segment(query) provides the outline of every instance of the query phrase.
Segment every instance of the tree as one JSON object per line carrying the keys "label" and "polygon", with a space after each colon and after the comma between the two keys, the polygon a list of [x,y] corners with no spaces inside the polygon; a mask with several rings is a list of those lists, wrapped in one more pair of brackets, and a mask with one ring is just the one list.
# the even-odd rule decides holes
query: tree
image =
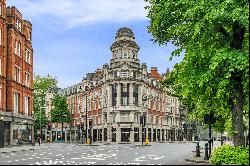
{"label": "tree", "polygon": [[249,62],[249,23],[248,19],[249,3],[247,0],[177,0],[146,0],[151,4],[146,7],[149,11],[148,16],[150,20],[150,24],[148,28],[149,32],[154,36],[154,42],[161,44],[166,44],[171,41],[177,48],[172,54],[172,56],[179,56],[183,50],[185,53],[183,61],[175,66],[173,70],[163,84],[174,89],[182,99],[190,101],[192,106],[194,106],[193,112],[203,114],[206,112],[214,111],[220,115],[224,112],[231,112],[231,121],[233,132],[233,141],[235,146],[244,145],[243,124],[243,114],[247,116],[249,109],[249,81],[248,77],[249,67],[248,60]]}
{"label": "tree", "polygon": [[37,75],[35,75],[34,78],[34,118],[34,124],[35,134],[37,134],[37,131],[41,129],[46,128],[48,124],[48,118],[45,113],[45,104],[46,106],[45,99],[46,93],[52,90],[57,88],[57,82],[56,78],[53,78],[49,75],[48,75],[44,77]]}
{"label": "tree", "polygon": [[72,121],[71,115],[69,111],[68,110],[68,105],[66,99],[66,97],[64,96],[60,96],[59,94],[55,94],[55,95],[52,100],[52,107],[53,107],[51,111],[51,120],[54,124],[55,122],[57,123],[61,123],[62,125],[62,134],[63,132],[63,124],[64,122],[68,123]]}
{"label": "tree", "polygon": [[[45,109],[43,108],[41,108],[41,112],[39,111],[40,112],[35,112],[34,117],[34,127],[36,131],[35,134],[37,134],[37,131],[40,131],[40,137],[42,137],[42,129],[46,128],[48,124],[48,118],[45,113]],[[37,135],[36,136],[37,138]]]}

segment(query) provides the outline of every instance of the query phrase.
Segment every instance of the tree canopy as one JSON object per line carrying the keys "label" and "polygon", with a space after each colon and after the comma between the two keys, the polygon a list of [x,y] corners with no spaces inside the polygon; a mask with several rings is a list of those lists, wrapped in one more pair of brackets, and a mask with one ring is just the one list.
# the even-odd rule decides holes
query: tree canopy
{"label": "tree canopy", "polygon": [[66,99],[66,97],[65,96],[61,96],[57,94],[55,94],[52,100],[52,105],[53,107],[51,111],[51,121],[54,122],[61,123],[65,122],[68,123],[72,121],[71,114],[68,109],[68,105]]}
{"label": "tree canopy", "polygon": [[[46,93],[52,90],[57,88],[57,82],[56,78],[53,78],[49,75],[42,77],[44,76],[35,75],[34,78],[34,126],[35,130],[39,130],[41,126],[42,129],[47,127],[48,123],[48,117],[46,116],[45,109],[46,105],[45,100]],[[35,133],[37,133],[36,131]]]}
{"label": "tree canopy", "polygon": [[154,42],[167,45],[170,41],[178,48],[172,54],[172,56],[178,56],[184,51],[185,53],[183,61],[175,65],[173,70],[163,83],[167,87],[171,87],[182,100],[186,106],[195,116],[200,118],[206,113],[213,111],[221,118],[231,121],[233,133],[234,145],[238,146],[243,144],[243,115],[248,116],[249,108],[249,73],[249,23],[248,18],[249,6],[249,2],[245,0],[169,0],[146,0],[151,4],[145,8],[149,10],[148,15],[150,22],[148,29],[154,38]]}

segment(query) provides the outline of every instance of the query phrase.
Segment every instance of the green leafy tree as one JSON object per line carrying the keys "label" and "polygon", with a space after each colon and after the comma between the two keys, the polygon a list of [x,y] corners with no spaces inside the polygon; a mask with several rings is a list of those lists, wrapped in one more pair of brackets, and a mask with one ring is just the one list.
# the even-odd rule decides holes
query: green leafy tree
{"label": "green leafy tree", "polygon": [[68,110],[68,105],[66,99],[66,97],[64,96],[58,95],[60,94],[55,94],[55,95],[52,100],[52,107],[53,107],[51,111],[51,121],[54,123],[61,123],[62,125],[62,134],[63,132],[63,123],[70,123],[72,121],[71,114]]}
{"label": "green leafy tree", "polygon": [[233,141],[235,146],[244,145],[244,140],[243,115],[247,116],[249,109],[249,62],[249,20],[249,2],[245,0],[169,0],[146,0],[151,4],[145,8],[149,10],[148,15],[150,22],[148,29],[154,38],[154,42],[161,44],[166,44],[171,41],[178,49],[172,52],[172,56],[178,56],[185,50],[184,60],[175,66],[174,69],[163,83],[165,86],[170,87],[175,90],[182,99],[190,102],[189,106],[193,106],[192,113],[201,116],[212,111],[219,115],[230,113],[232,128]]}
{"label": "green leafy tree", "polygon": [[35,112],[34,117],[34,127],[36,131],[35,133],[35,137],[37,137],[37,132],[38,130],[41,135],[39,136],[42,136],[42,129],[46,128],[48,124],[48,118],[45,113],[45,109],[43,108],[41,108],[41,111],[37,112]]}
{"label": "green leafy tree", "polygon": [[45,99],[46,93],[52,90],[57,88],[57,82],[56,78],[53,78],[49,75],[43,77],[38,75],[35,75],[34,78],[34,116],[33,114],[34,122],[35,133],[36,135],[38,130],[46,128],[48,124],[48,118],[45,113],[45,109],[44,107],[46,106]]}

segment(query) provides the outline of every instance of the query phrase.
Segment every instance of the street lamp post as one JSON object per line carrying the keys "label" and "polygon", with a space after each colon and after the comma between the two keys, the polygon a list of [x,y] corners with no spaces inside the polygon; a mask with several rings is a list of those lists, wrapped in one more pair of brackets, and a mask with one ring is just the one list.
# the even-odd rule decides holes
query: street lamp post
{"label": "street lamp post", "polygon": [[[88,95],[87,97],[88,93],[88,89],[89,91],[88,86],[85,86],[86,101],[85,104],[86,108],[85,123],[86,130],[85,131],[85,141],[87,144],[88,134],[88,129],[87,120],[88,114],[87,105]],[[81,92],[85,91],[80,87]]]}

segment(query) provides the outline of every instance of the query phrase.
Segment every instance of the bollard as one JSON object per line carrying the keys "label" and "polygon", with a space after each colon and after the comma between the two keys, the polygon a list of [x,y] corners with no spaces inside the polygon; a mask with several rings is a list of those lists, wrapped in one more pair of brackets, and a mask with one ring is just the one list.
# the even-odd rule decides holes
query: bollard
{"label": "bollard", "polygon": [[200,149],[199,142],[197,142],[196,149],[196,157],[200,157]]}
{"label": "bollard", "polygon": [[208,153],[208,143],[205,143],[205,155],[204,160],[209,160]]}

